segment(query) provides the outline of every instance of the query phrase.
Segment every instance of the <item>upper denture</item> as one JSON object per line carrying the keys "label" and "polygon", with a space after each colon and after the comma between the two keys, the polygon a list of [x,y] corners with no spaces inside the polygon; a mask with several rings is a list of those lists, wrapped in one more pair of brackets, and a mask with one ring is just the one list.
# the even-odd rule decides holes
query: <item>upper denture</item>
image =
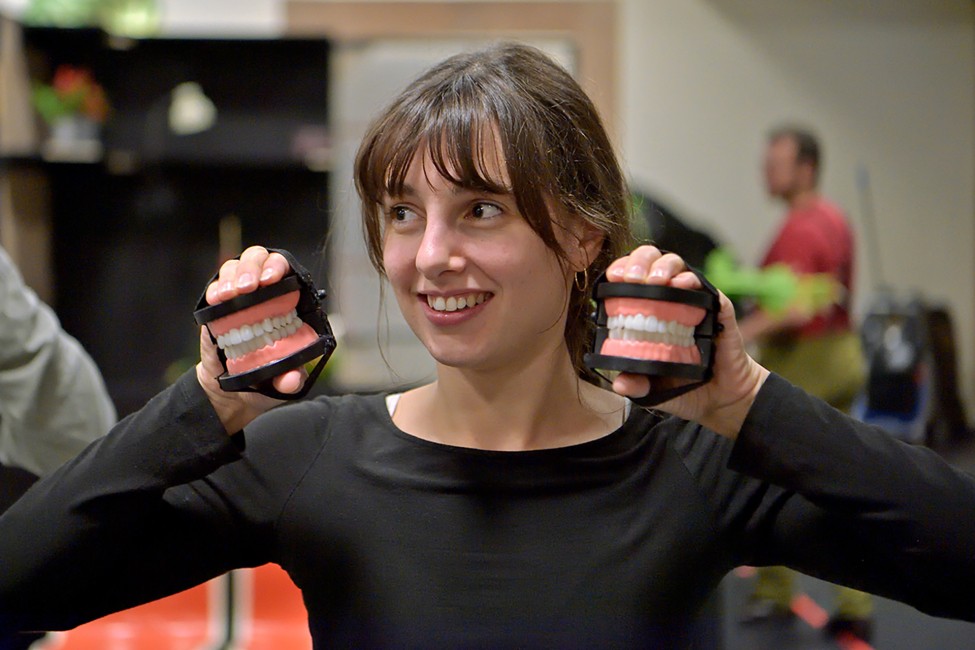
{"label": "upper denture", "polygon": [[208,324],[209,331],[216,337],[242,326],[260,322],[267,318],[280,317],[295,309],[299,300],[299,291],[293,291],[249,307],[215,320]]}

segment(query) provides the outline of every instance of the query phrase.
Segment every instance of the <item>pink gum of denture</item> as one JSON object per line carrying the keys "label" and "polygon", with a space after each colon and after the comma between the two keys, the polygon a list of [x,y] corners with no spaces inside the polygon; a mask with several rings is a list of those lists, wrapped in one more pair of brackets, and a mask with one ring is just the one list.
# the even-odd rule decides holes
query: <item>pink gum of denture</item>
{"label": "pink gum of denture", "polygon": [[[707,313],[705,309],[683,304],[643,298],[621,297],[610,297],[603,302],[608,317],[638,315],[653,316],[659,321],[675,321],[684,326],[695,327],[703,321]],[[601,346],[600,355],[689,364],[701,364],[700,352],[696,345],[684,346],[672,345],[658,342],[611,339],[607,337]]]}
{"label": "pink gum of denture", "polygon": [[[294,334],[277,340],[272,345],[268,345],[234,359],[227,358],[226,365],[229,373],[235,375],[255,369],[293,354],[312,344],[318,339],[318,335],[312,327],[304,323]],[[207,325],[213,337],[219,337],[236,328],[261,322],[268,318],[284,316],[297,306],[300,295],[298,291],[293,291],[252,306],[215,320]]]}

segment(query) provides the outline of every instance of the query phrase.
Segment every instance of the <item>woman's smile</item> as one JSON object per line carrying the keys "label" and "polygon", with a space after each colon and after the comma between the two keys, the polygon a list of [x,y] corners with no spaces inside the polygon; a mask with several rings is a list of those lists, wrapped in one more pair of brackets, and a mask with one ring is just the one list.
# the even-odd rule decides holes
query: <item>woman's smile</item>
{"label": "woman's smile", "polygon": [[459,293],[418,293],[418,300],[426,306],[425,311],[428,319],[436,325],[445,326],[451,326],[466,322],[482,312],[486,303],[490,301],[494,294],[490,292],[480,291],[466,291]]}

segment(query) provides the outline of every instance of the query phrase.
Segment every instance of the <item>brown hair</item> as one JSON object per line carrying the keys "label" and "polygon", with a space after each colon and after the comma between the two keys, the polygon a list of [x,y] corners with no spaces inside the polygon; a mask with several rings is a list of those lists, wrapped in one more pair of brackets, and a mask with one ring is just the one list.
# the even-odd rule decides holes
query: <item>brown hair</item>
{"label": "brown hair", "polygon": [[781,125],[771,130],[766,139],[770,143],[783,138],[791,139],[796,145],[797,150],[796,157],[796,162],[810,164],[813,170],[813,182],[817,183],[820,171],[822,154],[819,139],[810,129],[794,125]]}
{"label": "brown hair", "polygon": [[[452,56],[420,76],[381,113],[364,136],[355,161],[355,183],[362,202],[362,214],[369,255],[374,266],[383,276],[383,199],[401,193],[405,176],[415,154],[427,151],[435,168],[446,179],[465,188],[512,194],[522,215],[564,266],[568,261],[553,229],[558,226],[546,202],[568,218],[580,218],[604,234],[603,247],[585,272],[591,284],[613,260],[630,249],[629,196],[624,176],[594,105],[573,78],[540,50],[523,44],[501,43],[484,49]],[[574,283],[570,290],[565,338],[573,362],[581,377],[594,380],[581,361],[594,336],[588,287],[578,288]],[[504,187],[503,180],[489,177],[482,144],[493,136],[499,142],[511,187]]]}

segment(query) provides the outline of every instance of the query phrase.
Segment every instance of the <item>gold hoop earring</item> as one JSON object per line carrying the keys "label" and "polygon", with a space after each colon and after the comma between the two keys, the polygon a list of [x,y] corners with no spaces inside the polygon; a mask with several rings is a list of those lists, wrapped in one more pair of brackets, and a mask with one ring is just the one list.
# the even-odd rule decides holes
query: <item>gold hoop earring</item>
{"label": "gold hoop earring", "polygon": [[[574,284],[577,290],[583,293],[587,291],[589,286],[588,273],[588,268],[584,268],[582,272],[577,272],[574,276]],[[583,282],[581,287],[579,281],[579,273],[583,273]]]}

